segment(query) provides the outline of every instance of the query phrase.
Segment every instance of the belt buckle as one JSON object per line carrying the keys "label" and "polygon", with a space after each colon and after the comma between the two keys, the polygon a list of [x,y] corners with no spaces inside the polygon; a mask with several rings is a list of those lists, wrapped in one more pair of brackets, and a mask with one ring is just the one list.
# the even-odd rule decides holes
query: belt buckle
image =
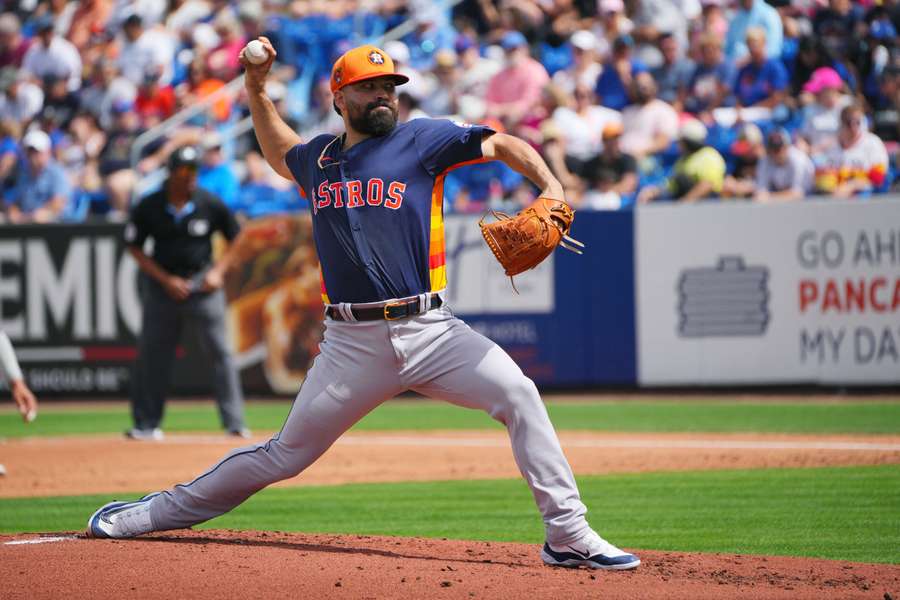
{"label": "belt buckle", "polygon": [[396,301],[398,302],[390,302],[384,305],[383,310],[384,319],[388,321],[395,321],[408,316],[408,310],[406,315],[395,317],[390,316],[389,312],[389,308],[399,306],[406,306],[409,304],[406,302]]}

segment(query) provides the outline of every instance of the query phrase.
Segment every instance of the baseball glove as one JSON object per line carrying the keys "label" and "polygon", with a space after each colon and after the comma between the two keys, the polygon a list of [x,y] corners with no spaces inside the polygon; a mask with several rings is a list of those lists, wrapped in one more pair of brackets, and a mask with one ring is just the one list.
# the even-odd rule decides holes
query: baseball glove
{"label": "baseball glove", "polygon": [[485,241],[510,278],[535,267],[545,259],[558,245],[581,255],[584,245],[568,236],[574,217],[574,210],[563,201],[541,197],[513,217],[501,212],[491,211],[497,221],[485,223],[486,214],[479,223]]}

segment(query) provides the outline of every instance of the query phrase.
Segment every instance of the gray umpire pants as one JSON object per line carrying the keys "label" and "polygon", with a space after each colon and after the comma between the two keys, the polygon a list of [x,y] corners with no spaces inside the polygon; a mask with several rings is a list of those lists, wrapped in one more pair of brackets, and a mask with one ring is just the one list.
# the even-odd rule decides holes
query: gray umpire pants
{"label": "gray umpire pants", "polygon": [[244,402],[238,374],[227,339],[225,325],[225,313],[226,307],[224,291],[220,290],[210,293],[193,293],[182,303],[170,297],[157,282],[143,276],[141,283],[143,307],[142,327],[138,349],[139,354],[133,374],[131,399],[134,427],[141,429],[151,429],[159,426],[163,417],[165,399],[172,375],[177,346],[186,324],[191,323],[197,333],[201,347],[213,364],[212,387],[223,427],[231,432],[244,427]]}
{"label": "gray umpire pants", "polygon": [[483,410],[507,427],[515,459],[542,515],[548,540],[554,544],[574,543],[589,530],[576,483],[535,385],[500,347],[453,316],[446,306],[412,318],[394,321],[346,322],[327,320],[324,340],[281,430],[267,442],[236,449],[190,483],[178,485],[152,498],[150,512],[154,531],[189,527],[227,512],[269,484],[296,476],[323,454],[343,432],[384,401],[408,389],[464,407]]}

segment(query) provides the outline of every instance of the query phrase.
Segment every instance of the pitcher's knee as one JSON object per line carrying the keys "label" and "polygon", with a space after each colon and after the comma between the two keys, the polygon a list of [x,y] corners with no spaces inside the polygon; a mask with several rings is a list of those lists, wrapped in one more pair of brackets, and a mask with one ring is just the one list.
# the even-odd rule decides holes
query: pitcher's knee
{"label": "pitcher's knee", "polygon": [[542,409],[543,405],[538,391],[533,381],[523,375],[515,381],[504,387],[497,401],[490,411],[491,416],[502,423],[507,424],[514,419],[531,412],[536,408]]}
{"label": "pitcher's knee", "polygon": [[295,477],[311,464],[313,459],[310,455],[309,449],[303,446],[289,446],[282,443],[277,440],[273,440],[266,445],[265,452],[269,459],[269,467],[266,471],[271,483]]}

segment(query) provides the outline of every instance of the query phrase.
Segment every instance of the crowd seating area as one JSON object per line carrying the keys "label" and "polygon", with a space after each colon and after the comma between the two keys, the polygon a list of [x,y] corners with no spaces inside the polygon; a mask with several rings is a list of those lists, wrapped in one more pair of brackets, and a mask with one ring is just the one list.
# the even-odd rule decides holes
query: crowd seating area
{"label": "crowd seating area", "polygon": [[[582,210],[627,209],[646,202],[711,200],[795,201],[820,195],[863,198],[894,189],[900,136],[900,3],[805,0],[542,0],[464,0],[452,6],[421,0],[246,0],[34,0],[2,3],[0,18],[0,175],[5,223],[123,219],[133,202],[154,185],[170,151],[183,144],[198,144],[204,151],[199,181],[245,217],[303,209],[307,204],[295,185],[282,179],[263,160],[251,129],[233,137],[229,132],[249,114],[240,92],[223,97],[181,126],[133,152],[135,140],[182,109],[195,105],[241,74],[237,55],[247,40],[266,34],[280,53],[267,90],[286,121],[306,139],[321,133],[339,133],[344,125],[333,109],[327,80],[333,60],[355,44],[374,42],[400,24],[405,32],[382,46],[411,81],[398,89],[401,121],[426,116],[483,124],[524,138],[543,155],[566,188],[567,199]],[[533,186],[500,163],[462,167],[446,178],[446,211],[479,212],[489,208],[515,209],[535,196]]]}

